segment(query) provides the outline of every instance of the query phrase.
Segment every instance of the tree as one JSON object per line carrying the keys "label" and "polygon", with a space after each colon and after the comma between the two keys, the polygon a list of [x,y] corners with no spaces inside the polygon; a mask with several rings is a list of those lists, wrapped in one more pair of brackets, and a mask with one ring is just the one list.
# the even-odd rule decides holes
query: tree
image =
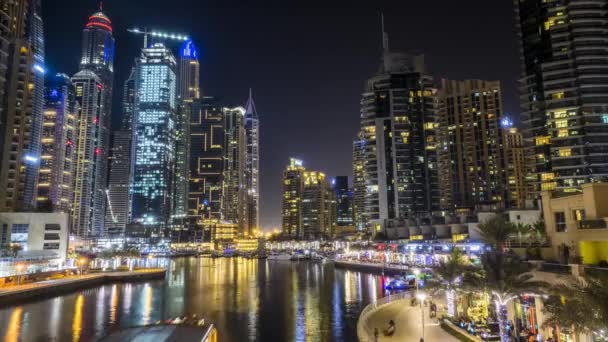
{"label": "tree", "polygon": [[468,272],[465,279],[466,285],[478,289],[483,289],[490,294],[495,306],[500,332],[501,342],[509,342],[507,326],[507,304],[512,300],[522,295],[537,293],[542,288],[548,286],[546,283],[532,280],[533,276],[529,271],[529,266],[514,254],[505,252],[506,243],[517,231],[516,225],[506,221],[501,215],[496,215],[485,223],[479,224],[480,233],[485,242],[492,245],[492,249],[481,256],[482,265],[481,269],[474,272]]}
{"label": "tree", "polygon": [[487,221],[478,225],[479,232],[483,241],[491,245],[496,249],[501,252],[505,250],[506,244],[511,238],[513,236],[517,235],[518,231],[516,225],[508,221],[501,215],[495,215]]}
{"label": "tree", "polygon": [[470,267],[464,253],[459,248],[453,248],[453,249],[447,261],[441,262],[433,271],[433,275],[437,278],[430,283],[430,287],[436,289],[440,289],[444,291],[446,295],[446,301],[448,309],[448,316],[452,317],[456,317],[456,310],[455,299],[457,287],[461,286],[463,274],[468,271]]}
{"label": "tree", "polygon": [[574,280],[567,284],[553,287],[552,290],[553,295],[545,301],[543,310],[548,316],[543,325],[548,327],[557,326],[573,328],[575,332],[580,332],[591,333],[599,331],[608,331],[608,276],[591,275],[585,274],[584,281],[578,280]]}

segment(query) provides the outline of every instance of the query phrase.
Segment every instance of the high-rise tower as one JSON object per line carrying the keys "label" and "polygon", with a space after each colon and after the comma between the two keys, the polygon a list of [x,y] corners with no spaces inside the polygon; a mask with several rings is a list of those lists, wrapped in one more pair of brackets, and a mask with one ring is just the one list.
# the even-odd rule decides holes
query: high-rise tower
{"label": "high-rise tower", "polygon": [[249,98],[245,107],[245,113],[244,118],[245,122],[246,148],[246,168],[245,175],[246,179],[245,184],[247,191],[247,219],[248,225],[247,230],[250,232],[255,229],[259,229],[259,182],[260,150],[259,146],[260,130],[260,125],[259,118],[251,90],[249,93]]}
{"label": "high-rise tower", "polygon": [[176,156],[174,184],[175,189],[173,201],[173,206],[174,210],[172,214],[178,221],[182,220],[187,215],[188,206],[189,171],[190,149],[190,124],[193,107],[193,102],[200,99],[200,66],[198,60],[198,54],[193,42],[190,40],[184,43],[181,48],[178,59],[178,69],[179,73],[178,78],[177,92],[179,100],[179,104],[176,123]]}
{"label": "high-rise tower", "polygon": [[132,221],[146,225],[152,237],[163,237],[172,211],[173,181],[175,162],[175,131],[177,104],[177,85],[176,60],[172,52],[163,43],[156,43],[142,50],[142,54],[137,62],[136,71],[136,96],[134,126],[136,131],[134,144],[135,150],[135,161],[133,182]]}
{"label": "high-rise tower", "polygon": [[361,102],[361,123],[366,187],[365,216],[375,232],[383,232],[387,234],[386,228],[399,226],[406,220],[424,224],[429,221],[434,212],[439,210],[439,195],[435,146],[435,105],[436,97],[432,79],[424,73],[424,65],[423,56],[413,56],[388,51],[388,37],[384,34],[383,40],[384,50],[380,71],[368,80]]}
{"label": "high-rise tower", "polygon": [[115,42],[112,33],[112,23],[100,7],[99,11],[90,16],[83,31],[80,70],[77,74],[73,76],[72,81],[76,89],[76,97],[82,108],[80,116],[78,120],[79,124],[78,143],[76,161],[76,175],[74,191],[74,210],[72,220],[72,231],[81,237],[99,237],[105,234],[104,224],[108,165],[108,158],[110,147],[110,135],[113,77],[113,70]]}
{"label": "high-rise tower", "polygon": [[283,192],[282,203],[282,232],[284,236],[294,239],[299,238],[303,234],[302,225],[302,205],[304,185],[304,172],[306,171],[301,160],[291,158],[290,163],[286,168],[283,174],[282,185]]}
{"label": "high-rise tower", "polygon": [[248,193],[246,185],[246,139],[244,121],[245,108],[240,107],[224,109],[224,118],[225,140],[223,178],[222,205],[222,218],[227,221],[233,223],[238,224],[240,235],[245,236],[249,234],[249,227],[247,211],[248,207],[247,203]]}
{"label": "high-rise tower", "polygon": [[437,112],[438,132],[438,159],[442,209],[449,211],[467,209],[473,211],[483,205],[489,209],[497,210],[506,208],[505,179],[502,144],[502,130],[499,124],[503,115],[500,83],[496,81],[470,80],[459,81],[443,79],[440,94],[440,105]]}
{"label": "high-rise tower", "polygon": [[36,206],[36,197],[40,156],[40,138],[42,127],[42,119],[44,84],[44,41],[42,33],[42,21],[40,13],[40,4],[38,0],[16,0],[2,3],[0,7],[0,16],[4,19],[1,24],[0,45],[0,84],[2,97],[0,101],[0,169],[0,211],[30,210]]}
{"label": "high-rise tower", "polygon": [[515,2],[516,22],[519,34],[522,68],[520,84],[524,140],[527,147],[527,162],[531,199],[538,199],[540,190],[580,191],[581,183],[604,181],[608,178],[608,97],[604,80],[608,77],[606,62],[608,55],[608,40],[606,40],[607,0],[588,1],[570,0],[530,0]]}
{"label": "high-rise tower", "polygon": [[353,141],[353,216],[354,224],[357,231],[362,231],[366,228],[365,207],[366,186],[365,177],[365,163],[364,152],[365,142],[360,134],[357,140]]}
{"label": "high-rise tower", "polygon": [[41,155],[37,202],[38,208],[69,213],[72,209],[77,132],[77,119],[79,115],[80,108],[76,100],[75,89],[68,75],[58,74],[46,81],[42,136],[41,141]]}

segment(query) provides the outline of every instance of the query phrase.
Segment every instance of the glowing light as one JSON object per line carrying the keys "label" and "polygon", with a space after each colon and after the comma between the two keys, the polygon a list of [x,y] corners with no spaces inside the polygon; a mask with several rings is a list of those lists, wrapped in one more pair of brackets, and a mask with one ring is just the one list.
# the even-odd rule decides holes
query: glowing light
{"label": "glowing light", "polygon": [[195,46],[192,40],[190,40],[185,42],[182,46],[181,51],[181,56],[184,57],[197,58],[197,51]]}
{"label": "glowing light", "polygon": [[35,164],[39,162],[39,158],[30,154],[26,154],[24,157],[24,161],[30,164]]}
{"label": "glowing light", "polygon": [[511,118],[507,117],[503,117],[501,120],[501,126],[504,128],[511,128],[513,126],[513,122]]}
{"label": "glowing light", "polygon": [[42,66],[38,64],[34,64],[33,69],[38,72],[45,75],[46,71]]}

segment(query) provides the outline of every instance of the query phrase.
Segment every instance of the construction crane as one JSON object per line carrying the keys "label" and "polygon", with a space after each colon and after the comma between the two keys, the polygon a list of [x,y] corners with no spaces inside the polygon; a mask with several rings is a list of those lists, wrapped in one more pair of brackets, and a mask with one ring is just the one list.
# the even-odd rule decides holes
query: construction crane
{"label": "construction crane", "polygon": [[149,36],[157,38],[166,40],[187,41],[190,39],[187,35],[177,34],[173,33],[161,32],[144,28],[142,31],[138,28],[127,29],[128,32],[135,34],[144,36],[144,42],[143,47],[146,48],[148,47],[148,38]]}

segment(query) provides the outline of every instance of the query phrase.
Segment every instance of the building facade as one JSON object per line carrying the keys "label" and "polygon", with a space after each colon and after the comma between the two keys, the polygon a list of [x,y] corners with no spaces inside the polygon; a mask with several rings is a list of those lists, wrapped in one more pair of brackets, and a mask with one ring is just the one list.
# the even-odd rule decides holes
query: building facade
{"label": "building facade", "polygon": [[282,199],[282,232],[285,237],[293,239],[299,238],[303,234],[302,217],[302,205],[304,186],[304,175],[305,169],[301,160],[291,158],[290,163],[283,172]]}
{"label": "building facade", "polygon": [[337,176],[333,181],[332,186],[335,192],[336,196],[336,225],[342,227],[354,226],[353,201],[353,192],[349,185],[348,176]]}
{"label": "building facade", "polygon": [[132,191],[132,222],[143,224],[150,232],[152,238],[163,237],[172,213],[173,183],[175,160],[175,143],[176,113],[178,103],[176,89],[177,85],[176,60],[172,52],[161,43],[156,43],[147,48],[144,48],[136,66],[136,95],[134,124],[135,134],[134,146],[135,150],[135,158]]}
{"label": "building facade", "polygon": [[110,135],[114,56],[115,42],[112,31],[112,22],[101,10],[90,16],[83,30],[81,53],[80,71],[71,78],[76,90],[76,97],[81,106],[81,113],[78,119],[78,140],[76,162],[76,176],[74,190],[74,208],[71,227],[73,233],[80,237],[102,237],[106,232],[104,227],[107,199],[106,188],[107,184],[108,158],[110,147]]}
{"label": "building facade", "polygon": [[41,151],[37,203],[39,209],[60,212],[71,213],[72,207],[75,166],[77,131],[80,107],[76,100],[75,89],[69,77],[64,74],[58,74],[47,80],[44,97],[43,128],[41,142]]}
{"label": "building facade", "polygon": [[259,118],[253,98],[251,88],[246,106],[244,118],[245,122],[246,150],[246,168],[245,175],[246,179],[245,183],[247,191],[247,197],[246,201],[247,205],[246,211],[247,215],[247,231],[259,230],[259,204],[260,194],[259,183],[260,161],[260,125]]}
{"label": "building facade", "polygon": [[33,209],[36,205],[36,197],[40,156],[40,138],[42,127],[42,114],[44,83],[44,40],[42,34],[42,20],[40,16],[40,1],[17,0],[1,3],[0,13],[5,20],[2,25],[5,26],[1,33],[0,64],[0,83],[3,93],[0,112],[0,186],[3,190],[0,194],[0,211],[9,211]]}
{"label": "building facade", "polygon": [[499,124],[503,115],[500,83],[496,81],[472,80],[457,81],[444,79],[439,93],[440,103],[437,113],[438,161],[441,192],[441,209],[448,211],[468,209],[474,211],[481,205],[498,210],[505,208],[506,203],[504,166],[502,148],[502,130]]}
{"label": "building facade", "polygon": [[608,97],[603,79],[608,75],[606,67],[608,42],[605,38],[606,8],[608,1],[604,0],[591,2],[559,0],[555,1],[534,0],[515,2],[516,23],[519,35],[522,66],[520,84],[524,140],[527,147],[527,160],[531,198],[538,198],[540,190],[580,191],[581,184],[606,180],[608,176],[608,116],[606,112]]}
{"label": "building facade", "polygon": [[503,119],[501,126],[502,127],[503,137],[504,168],[506,185],[506,204],[507,208],[516,208],[521,209],[529,207],[534,207],[527,199],[525,156],[523,137],[521,133],[517,128],[513,127],[511,121]]}
{"label": "building facade", "polygon": [[365,207],[364,214],[373,233],[386,233],[386,229],[400,225],[407,221],[429,222],[439,209],[439,191],[437,175],[435,120],[436,94],[431,77],[425,75],[423,57],[390,52],[385,34],[383,60],[379,73],[368,79],[361,101],[361,127],[366,188]]}
{"label": "building facade", "polygon": [[301,211],[301,232],[298,238],[308,240],[331,239],[334,235],[336,224],[336,194],[332,189],[329,181],[324,173],[316,171],[309,171],[307,170],[303,172],[303,186],[300,213]]}
{"label": "building facade", "polygon": [[242,237],[250,235],[247,208],[248,190],[246,184],[246,155],[247,151],[245,125],[244,117],[245,109],[241,107],[234,108],[224,108],[224,127],[225,133],[224,154],[222,204],[222,218],[228,222],[236,223],[239,228],[239,233]]}
{"label": "building facade", "polygon": [[365,203],[365,199],[367,188],[365,178],[365,165],[364,150],[365,142],[361,134],[358,139],[353,142],[353,205],[352,203],[353,211],[353,216],[354,224],[358,232],[366,230]]}
{"label": "building facade", "polygon": [[173,215],[177,224],[185,219],[188,209],[189,173],[190,143],[190,126],[192,111],[192,103],[200,98],[200,66],[197,51],[192,41],[187,41],[181,47],[178,59],[178,70],[179,70],[177,91],[180,103],[179,104],[176,123],[176,162],[174,182],[175,193],[173,206],[174,210]]}

